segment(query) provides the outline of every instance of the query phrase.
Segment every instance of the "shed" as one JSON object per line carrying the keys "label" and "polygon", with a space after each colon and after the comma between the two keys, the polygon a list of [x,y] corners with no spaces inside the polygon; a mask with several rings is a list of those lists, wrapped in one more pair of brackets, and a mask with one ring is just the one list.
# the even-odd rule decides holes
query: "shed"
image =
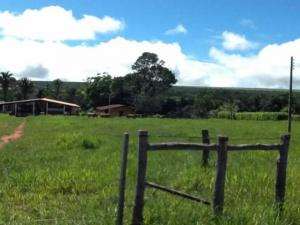
{"label": "shed", "polygon": [[46,98],[38,98],[34,99],[31,99],[15,101],[7,102],[1,102],[0,104],[0,108],[3,113],[10,113],[11,115],[20,116],[35,115],[46,114],[44,115],[51,114],[58,114],[71,115],[78,114],[79,110],[80,110],[80,106],[76,104],[57,100]]}
{"label": "shed", "polygon": [[106,114],[114,116],[125,116],[130,114],[134,114],[135,112],[133,107],[120,104],[111,104],[113,105],[100,106],[96,108],[96,113],[99,115],[104,115]]}

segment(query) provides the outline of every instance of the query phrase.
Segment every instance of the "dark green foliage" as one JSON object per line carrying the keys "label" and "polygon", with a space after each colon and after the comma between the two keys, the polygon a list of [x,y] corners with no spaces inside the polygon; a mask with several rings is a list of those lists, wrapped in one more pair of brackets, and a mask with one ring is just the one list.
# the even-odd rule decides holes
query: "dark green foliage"
{"label": "dark green foliage", "polygon": [[84,139],[82,142],[82,146],[86,149],[92,149],[96,148],[96,145],[93,141],[88,139]]}
{"label": "dark green foliage", "polygon": [[19,88],[20,92],[19,95],[20,93],[20,99],[27,99],[30,94],[33,93],[34,89],[34,83],[29,79],[25,77],[17,81],[17,84]]}
{"label": "dark green foliage", "polygon": [[88,78],[86,91],[87,97],[90,102],[91,106],[95,107],[103,105],[108,105],[109,103],[109,96],[111,92],[112,79],[111,75],[107,74],[108,73],[105,73],[101,74],[97,74],[97,76]]}
{"label": "dark green foliage", "polygon": [[53,91],[53,97],[57,99],[60,99],[63,85],[63,83],[60,79],[56,79],[52,81]]}
{"label": "dark green foliage", "polygon": [[16,82],[16,80],[13,76],[13,74],[8,71],[6,72],[1,72],[0,75],[0,83],[2,91],[3,99],[5,101],[9,100],[9,93],[14,86]]}

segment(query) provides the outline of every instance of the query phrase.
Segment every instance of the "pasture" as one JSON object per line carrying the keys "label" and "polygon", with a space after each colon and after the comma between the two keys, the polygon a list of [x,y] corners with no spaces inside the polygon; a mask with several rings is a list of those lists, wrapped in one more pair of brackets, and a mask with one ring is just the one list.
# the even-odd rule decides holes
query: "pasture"
{"label": "pasture", "polygon": [[[22,122],[26,122],[23,138],[4,146],[0,151],[0,224],[99,224],[106,225],[115,224],[116,209],[118,198],[118,184],[122,135],[126,131],[130,131],[130,142],[127,179],[125,219],[125,224],[130,224],[135,190],[137,129],[145,129],[149,131],[151,142],[166,141],[180,141],[201,142],[201,129],[208,129],[214,143],[218,134],[229,135],[229,143],[252,143],[261,142],[268,143],[279,142],[279,138],[286,130],[286,121],[237,121],[214,119],[209,120],[141,118],[137,119],[117,118],[101,118],[46,116],[18,118],[0,115],[0,135],[9,134]],[[277,152],[229,152],[225,192],[224,216],[215,219],[210,207],[192,202],[151,189],[146,191],[144,212],[145,224],[152,225],[216,225],[256,224],[267,225],[296,225],[300,223],[300,122],[294,122],[293,133],[289,154],[285,213],[281,219],[277,217],[273,206],[274,200],[275,180]],[[210,199],[213,191],[215,171],[215,157],[212,153],[209,168],[201,168],[202,152],[169,152],[149,153],[148,179],[157,183]]]}

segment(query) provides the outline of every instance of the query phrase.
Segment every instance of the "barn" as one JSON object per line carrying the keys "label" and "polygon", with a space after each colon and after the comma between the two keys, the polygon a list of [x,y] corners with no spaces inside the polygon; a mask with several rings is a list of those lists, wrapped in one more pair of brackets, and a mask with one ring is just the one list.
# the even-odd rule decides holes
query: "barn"
{"label": "barn", "polygon": [[135,112],[133,107],[120,104],[111,104],[113,105],[100,106],[96,108],[95,112],[99,115],[103,115],[120,116],[125,116],[130,114],[134,114]]}
{"label": "barn", "polygon": [[8,113],[11,115],[19,116],[38,115],[58,114],[69,115],[75,115],[79,113],[80,107],[79,105],[72,103],[46,98],[35,98],[37,99],[32,99],[16,101],[6,102],[1,102],[0,105],[0,110],[4,113]]}

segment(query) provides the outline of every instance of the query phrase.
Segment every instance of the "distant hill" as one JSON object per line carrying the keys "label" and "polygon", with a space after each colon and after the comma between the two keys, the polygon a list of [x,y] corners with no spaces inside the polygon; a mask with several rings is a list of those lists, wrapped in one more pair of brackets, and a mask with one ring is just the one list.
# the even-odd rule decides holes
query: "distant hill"
{"label": "distant hill", "polygon": [[[85,82],[63,82],[63,87],[67,89],[70,88],[76,88],[76,89],[81,87],[81,86],[85,84]],[[46,88],[47,84],[50,85],[51,85],[52,81],[33,81],[34,84],[36,89],[38,90],[39,89]]]}

